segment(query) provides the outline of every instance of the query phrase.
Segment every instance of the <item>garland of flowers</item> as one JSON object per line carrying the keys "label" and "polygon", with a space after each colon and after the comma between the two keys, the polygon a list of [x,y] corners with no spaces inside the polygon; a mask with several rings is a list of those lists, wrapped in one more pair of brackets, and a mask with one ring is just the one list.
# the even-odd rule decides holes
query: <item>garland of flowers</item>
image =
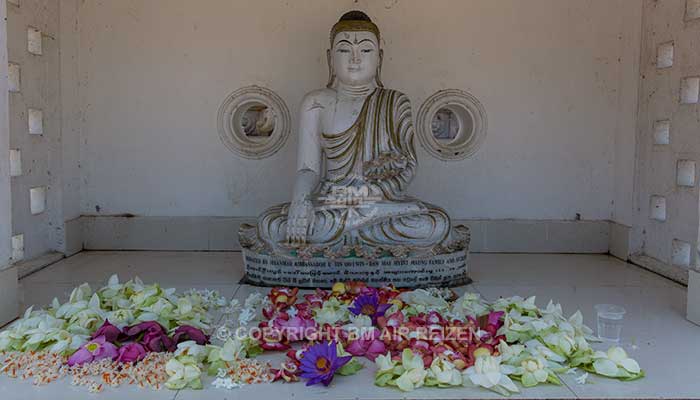
{"label": "garland of flowers", "polygon": [[[488,304],[476,293],[466,293],[458,298],[448,289],[399,290],[391,286],[372,288],[361,282],[336,283],[333,288],[300,295],[298,288],[277,287],[266,296],[254,292],[242,305],[235,299],[228,302],[216,292],[191,290],[181,294],[156,284],[146,285],[137,278],[121,284],[113,275],[104,287],[94,292],[87,283],[75,288],[64,305],[56,299],[45,309],[28,309],[22,318],[0,333],[0,374],[28,379],[41,386],[70,375],[73,384],[86,387],[93,392],[127,383],[155,389],[202,389],[202,374],[215,375],[214,388],[233,389],[250,384],[306,381],[307,385],[322,384],[328,386],[336,376],[352,376],[365,366],[358,359],[365,358],[374,363],[376,385],[409,391],[422,387],[480,387],[505,395],[519,392],[518,381],[523,388],[544,384],[562,385],[556,373],[574,373],[578,369],[585,371],[576,381],[584,382],[589,373],[624,380],[643,378],[645,372],[618,346],[603,352],[594,350],[589,343],[595,339],[578,311],[566,319],[560,305],[550,302],[544,309],[537,306],[534,298],[509,297]],[[287,358],[275,368],[254,358],[265,351],[285,351]],[[215,329],[210,311],[223,308],[223,320]]]}

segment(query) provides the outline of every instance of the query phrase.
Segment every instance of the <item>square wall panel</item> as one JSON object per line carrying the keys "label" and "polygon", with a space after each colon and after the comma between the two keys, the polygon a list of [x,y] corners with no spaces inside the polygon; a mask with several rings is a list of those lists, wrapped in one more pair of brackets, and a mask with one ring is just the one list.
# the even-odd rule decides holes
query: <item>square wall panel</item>
{"label": "square wall panel", "polygon": [[688,268],[690,264],[691,250],[691,244],[677,239],[672,240],[672,251],[671,260],[673,265],[684,267]]}
{"label": "square wall panel", "polygon": [[674,44],[671,40],[671,42],[661,43],[657,48],[657,68],[660,69],[672,67],[674,58]]}
{"label": "square wall panel", "polygon": [[43,114],[42,110],[34,109],[30,108],[28,111],[28,130],[30,134],[34,134],[39,135],[43,134]]}
{"label": "square wall panel", "polygon": [[46,208],[46,186],[41,186],[39,187],[35,187],[30,189],[30,208],[31,214],[36,215],[40,214],[44,212]]}
{"label": "square wall panel", "polygon": [[20,0],[7,0],[7,3],[18,7],[20,6]]}
{"label": "square wall panel", "polygon": [[686,4],[685,19],[687,20],[691,20],[700,18],[700,0],[686,0]]}
{"label": "square wall panel", "polygon": [[666,145],[670,144],[670,120],[662,120],[654,122],[654,145]]}
{"label": "square wall panel", "polygon": [[24,234],[19,234],[11,237],[11,247],[12,253],[11,257],[14,262],[20,261],[24,259]]}
{"label": "square wall panel", "polygon": [[10,176],[14,177],[22,175],[22,169],[21,150],[17,149],[10,149]]}
{"label": "square wall panel", "polygon": [[696,180],[696,165],[695,161],[689,160],[679,160],[677,164],[677,185],[687,187],[694,187]]}
{"label": "square wall panel", "polygon": [[20,83],[21,83],[20,78],[20,65],[15,63],[8,63],[8,90],[11,92],[20,92],[21,88]]}
{"label": "square wall panel", "polygon": [[680,92],[680,102],[683,104],[697,104],[700,96],[700,77],[687,77],[682,79],[681,83]]}
{"label": "square wall panel", "polygon": [[34,27],[28,27],[27,32],[27,48],[30,54],[41,55],[43,54],[42,43],[42,32]]}
{"label": "square wall panel", "polygon": [[654,195],[655,196],[651,196],[650,205],[650,218],[659,221],[666,221],[666,198],[662,196],[658,196]]}

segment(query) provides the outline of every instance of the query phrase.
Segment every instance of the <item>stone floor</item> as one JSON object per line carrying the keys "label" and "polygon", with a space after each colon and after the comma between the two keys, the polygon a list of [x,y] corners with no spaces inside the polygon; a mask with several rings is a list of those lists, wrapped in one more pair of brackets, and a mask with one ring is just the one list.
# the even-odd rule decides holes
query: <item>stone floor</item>
{"label": "stone floor", "polygon": [[[623,332],[623,344],[632,357],[636,358],[646,371],[647,377],[639,381],[625,383],[591,376],[587,385],[576,384],[572,375],[563,375],[564,386],[543,385],[525,390],[512,398],[700,398],[700,327],[685,320],[686,288],[652,273],[604,255],[553,255],[473,254],[470,260],[471,275],[475,283],[458,289],[479,292],[488,300],[516,294],[524,296],[538,295],[538,304],[543,305],[551,298],[561,303],[567,315],[581,309],[587,324],[595,329],[594,305],[600,303],[615,303],[627,308]],[[265,289],[236,284],[242,276],[240,253],[162,252],[84,252],[53,265],[20,281],[23,306],[47,304],[55,295],[65,299],[72,288],[85,281],[98,288],[114,272],[124,280],[138,275],[146,282],[159,281],[164,287],[217,289],[223,294],[243,300],[252,291]],[[0,399],[32,399],[119,398],[218,399],[255,397],[259,399],[329,399],[364,398],[373,399],[420,398],[501,398],[497,394],[478,389],[422,389],[409,393],[373,386],[373,367],[369,365],[357,375],[350,377],[338,377],[330,387],[306,387],[302,384],[275,384],[250,386],[228,392],[207,385],[212,379],[205,380],[205,390],[175,392],[166,390],[156,391],[131,387],[109,388],[99,395],[89,394],[85,388],[71,386],[67,381],[36,388],[30,382],[0,377]]]}

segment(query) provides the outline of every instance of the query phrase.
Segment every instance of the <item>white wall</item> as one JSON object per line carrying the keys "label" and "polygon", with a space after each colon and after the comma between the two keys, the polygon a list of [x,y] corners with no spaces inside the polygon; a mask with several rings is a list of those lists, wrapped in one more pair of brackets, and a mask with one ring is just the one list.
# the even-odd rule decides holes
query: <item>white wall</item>
{"label": "white wall", "polygon": [[8,118],[8,91],[7,70],[8,66],[7,49],[7,36],[6,7],[5,0],[0,0],[0,119],[0,270],[7,268],[9,266],[11,253],[12,217],[10,182],[11,181],[9,168],[10,164],[9,158],[10,150],[10,138]]}
{"label": "white wall", "polygon": [[[677,166],[679,160],[690,160],[700,165],[700,137],[699,104],[681,104],[680,86],[683,78],[700,75],[700,18],[685,21],[686,3],[698,4],[697,0],[670,0],[661,2],[645,0],[644,5],[641,69],[638,129],[639,134],[638,181],[638,220],[636,224],[643,228],[641,253],[669,266],[675,266],[686,270],[679,279],[687,279],[687,266],[673,261],[674,239],[690,245],[690,266],[697,265],[698,233],[698,169],[696,164],[696,178],[693,186],[685,187],[677,185]],[[669,68],[657,69],[657,50],[659,45],[670,41],[674,43],[673,65]],[[666,145],[654,145],[654,122],[659,120],[670,120],[670,143]],[[651,218],[650,198],[653,194],[666,199],[666,221],[659,221]]]}
{"label": "white wall", "polygon": [[[295,132],[280,153],[261,161],[244,160],[229,152],[219,141],[216,125],[216,110],[227,94],[241,86],[256,84],[272,88],[287,102],[296,125],[296,109],[304,92],[323,86],[327,75],[325,55],[330,27],[345,10],[364,9],[381,28],[385,51],[384,84],[405,91],[413,101],[415,115],[422,101],[439,89],[463,88],[481,99],[489,116],[489,131],[484,146],[473,158],[460,162],[440,162],[420,149],[420,168],[411,193],[443,206],[456,218],[573,219],[578,212],[585,219],[610,219],[616,209],[613,203],[629,193],[629,131],[633,129],[639,40],[640,1],[562,1],[558,0],[504,1],[335,1],[315,0],[281,1],[177,0],[74,2],[77,11],[71,18],[62,18],[62,27],[79,27],[75,39],[64,38],[63,45],[77,47],[73,75],[79,77],[77,91],[62,114],[79,134],[82,180],[81,213],[98,215],[128,213],[147,216],[250,216],[290,197],[296,148]],[[621,158],[627,160],[619,170],[614,164]]]}
{"label": "white wall", "polygon": [[12,213],[11,212],[11,186],[9,168],[10,134],[8,120],[8,82],[7,78],[8,72],[6,7],[5,0],[0,0],[0,327],[17,317],[18,310],[17,289],[17,269],[10,266]]}
{"label": "white wall", "polygon": [[[7,4],[8,39],[7,46],[9,60],[21,67],[21,82],[20,91],[9,94],[10,147],[21,151],[22,165],[22,174],[12,178],[12,230],[15,235],[24,234],[24,259],[31,259],[51,251],[64,251],[64,222],[62,210],[62,186],[61,182],[62,160],[60,98],[59,37],[59,2],[51,0],[21,0],[19,6]],[[34,216],[30,210],[30,189],[36,187],[46,187],[46,211]],[[29,107],[43,111],[43,135],[29,135],[27,119]],[[42,55],[30,54],[27,45],[27,31],[30,26],[41,31]]]}

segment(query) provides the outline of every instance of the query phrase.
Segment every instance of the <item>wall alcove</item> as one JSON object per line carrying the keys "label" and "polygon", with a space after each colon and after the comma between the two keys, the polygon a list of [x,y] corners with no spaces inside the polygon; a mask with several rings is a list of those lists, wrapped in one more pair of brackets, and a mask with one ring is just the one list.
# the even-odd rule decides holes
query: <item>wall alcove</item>
{"label": "wall alcove", "polygon": [[243,157],[251,159],[259,159],[269,157],[280,149],[285,143],[290,131],[290,114],[285,102],[272,90],[258,86],[248,86],[239,89],[228,95],[218,110],[218,130],[222,141],[231,151]]}
{"label": "wall alcove", "polygon": [[434,157],[447,161],[461,160],[470,157],[480,148],[484,141],[487,130],[487,117],[485,109],[479,100],[469,93],[456,89],[440,90],[432,95],[423,103],[418,112],[417,123],[418,136],[423,147]]}

